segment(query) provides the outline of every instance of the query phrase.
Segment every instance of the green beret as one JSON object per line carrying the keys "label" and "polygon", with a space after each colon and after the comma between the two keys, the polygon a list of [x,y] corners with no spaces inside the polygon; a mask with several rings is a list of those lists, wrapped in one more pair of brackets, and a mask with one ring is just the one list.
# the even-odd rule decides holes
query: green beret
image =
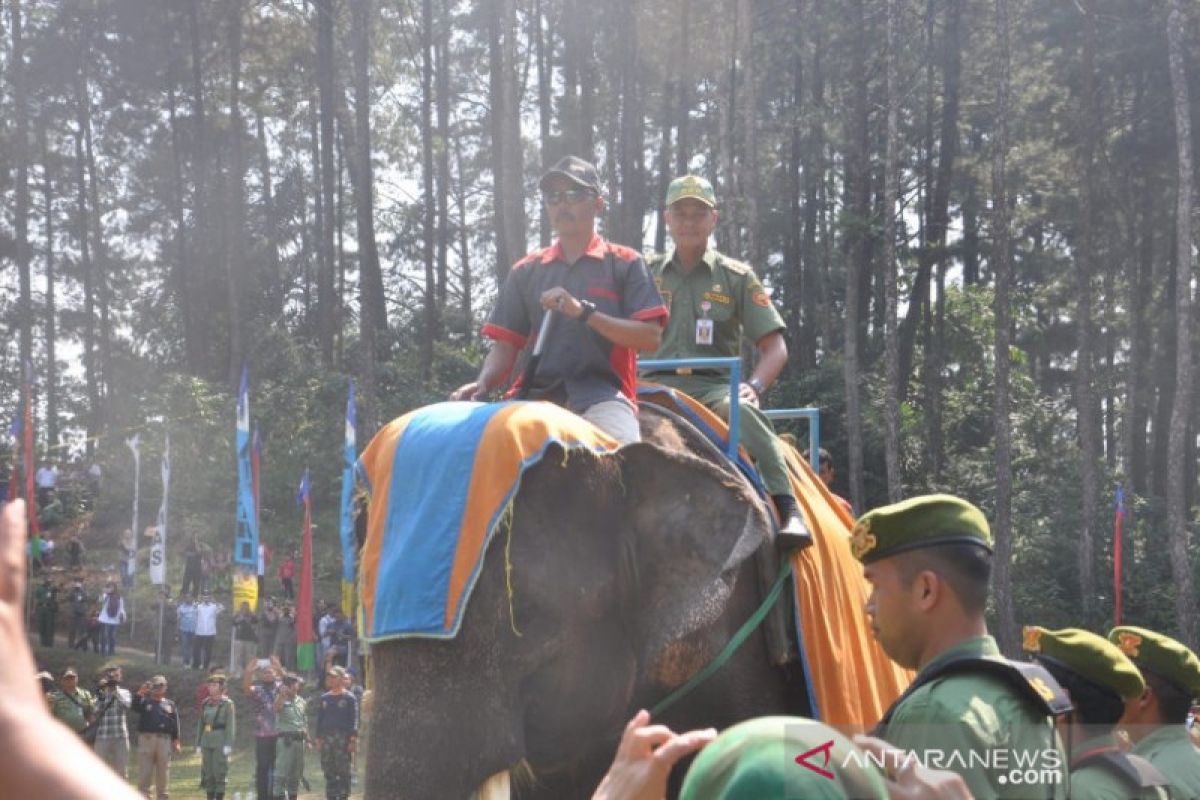
{"label": "green beret", "polygon": [[1136,698],[1145,690],[1144,679],[1134,664],[1117,646],[1101,636],[1082,629],[1070,628],[1054,631],[1037,626],[1025,626],[1023,636],[1023,649],[1040,660],[1062,667],[1097,685],[1113,692],[1125,700]]}
{"label": "green beret", "polygon": [[[838,731],[814,720],[795,717],[763,717],[738,724],[725,731],[700,752],[687,772],[679,800],[762,800],[766,798],[801,797],[811,800],[840,800],[847,797],[885,800],[887,793],[883,776],[867,756]],[[796,759],[807,755],[802,764]]]}
{"label": "green beret", "polygon": [[975,544],[991,552],[992,538],[988,523],[982,512],[972,504],[951,495],[925,495],[875,509],[865,514],[857,521],[852,532],[851,549],[856,558],[866,564],[910,550],[932,546],[954,544]]}
{"label": "green beret", "polygon": [[1180,690],[1194,698],[1200,696],[1200,659],[1188,648],[1174,639],[1147,629],[1130,626],[1117,626],[1109,632],[1108,639],[1119,647],[1140,668],[1154,672],[1177,686]]}

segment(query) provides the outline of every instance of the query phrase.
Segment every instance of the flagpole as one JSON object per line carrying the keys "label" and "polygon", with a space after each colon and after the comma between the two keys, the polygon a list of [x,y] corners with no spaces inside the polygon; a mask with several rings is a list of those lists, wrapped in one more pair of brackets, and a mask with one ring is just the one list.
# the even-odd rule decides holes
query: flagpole
{"label": "flagpole", "polygon": [[156,653],[155,661],[159,664],[163,664],[163,627],[164,621],[165,599],[161,591],[159,597],[159,608]]}

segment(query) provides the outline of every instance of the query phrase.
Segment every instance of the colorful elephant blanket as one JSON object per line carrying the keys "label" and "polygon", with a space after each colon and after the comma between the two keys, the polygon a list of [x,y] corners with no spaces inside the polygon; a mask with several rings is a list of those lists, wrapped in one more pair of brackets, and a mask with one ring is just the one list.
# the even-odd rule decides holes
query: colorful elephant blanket
{"label": "colorful elephant blanket", "polygon": [[509,402],[501,403],[447,402],[421,408],[398,418],[377,433],[359,459],[359,470],[370,491],[367,538],[362,552],[360,584],[363,634],[371,642],[404,637],[453,638],[458,632],[468,600],[483,565],[485,551],[526,470],[540,461],[550,444],[605,453],[617,450],[619,443],[571,411],[546,402]]}

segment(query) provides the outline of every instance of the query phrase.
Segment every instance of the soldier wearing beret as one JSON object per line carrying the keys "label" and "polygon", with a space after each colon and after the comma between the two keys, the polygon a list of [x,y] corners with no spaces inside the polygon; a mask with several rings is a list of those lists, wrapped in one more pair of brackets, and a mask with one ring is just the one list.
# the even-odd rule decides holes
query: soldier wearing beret
{"label": "soldier wearing beret", "polygon": [[73,667],[67,667],[60,676],[59,690],[48,696],[52,715],[61,721],[78,734],[82,736],[95,714],[95,699],[86,689],[78,688],[78,674]]}
{"label": "soldier wearing beret", "polygon": [[1113,644],[1101,636],[1079,629],[1048,630],[1037,626],[1026,626],[1023,636],[1023,649],[1057,679],[1071,699],[1073,710],[1059,720],[1060,732],[1070,751],[1070,797],[1082,800],[1127,800],[1131,798],[1167,800],[1170,796],[1166,777],[1144,758],[1121,751],[1113,735],[1127,703],[1141,696],[1146,684],[1136,666]]}
{"label": "soldier wearing beret", "polygon": [[[986,628],[985,614],[991,570],[992,540],[986,517],[972,504],[947,494],[918,497],[869,512],[859,519],[852,533],[851,550],[864,566],[864,574],[872,589],[865,607],[877,639],[894,662],[919,672],[911,686],[886,713],[875,733],[900,749],[942,758],[926,765],[959,772],[977,800],[1005,797],[1065,797],[1065,759],[1051,717],[1069,709],[1069,702],[1053,677],[1036,664],[1019,664],[1005,660]],[[1027,767],[1016,775],[1010,768],[1015,762]]]}
{"label": "soldier wearing beret", "polygon": [[1167,777],[1175,797],[1200,798],[1200,753],[1190,739],[1185,725],[1192,699],[1200,695],[1200,659],[1189,649],[1177,641],[1154,631],[1130,626],[1117,626],[1107,635],[1137,666],[1145,679],[1146,687],[1140,697],[1128,704],[1122,723],[1134,742],[1133,752],[1147,759]]}
{"label": "soldier wearing beret", "polygon": [[[655,358],[666,359],[740,356],[743,332],[754,342],[759,356],[751,376],[739,386],[739,437],[756,463],[764,485],[772,497],[780,516],[779,541],[785,547],[805,547],[813,542],[791,487],[783,449],[768,418],[757,407],[786,364],[789,352],[783,335],[785,324],[751,266],[728,257],[708,245],[719,216],[713,187],[709,181],[693,174],[673,179],[667,191],[665,221],[675,249],[649,258],[648,265],[671,315]],[[687,368],[648,374],[649,379],[683,391],[728,420],[730,409],[730,382],[722,373]]]}
{"label": "soldier wearing beret", "polygon": [[273,796],[282,800],[293,800],[297,798],[304,771],[304,753],[307,746],[306,701],[298,695],[303,681],[296,675],[290,673],[285,675],[275,697],[276,729],[278,738],[273,780]]}
{"label": "soldier wearing beret", "polygon": [[357,698],[345,688],[346,669],[339,666],[330,666],[326,672],[326,691],[320,698],[317,714],[316,729],[316,741],[326,782],[326,795],[328,800],[348,800],[350,793],[352,756],[356,749],[359,720],[359,710]]}
{"label": "soldier wearing beret", "polygon": [[205,789],[208,800],[223,800],[226,786],[226,780],[236,732],[236,714],[234,702],[225,694],[226,678],[221,672],[210,675],[207,682],[208,696],[202,706],[197,733],[197,751],[201,756],[201,787]]}

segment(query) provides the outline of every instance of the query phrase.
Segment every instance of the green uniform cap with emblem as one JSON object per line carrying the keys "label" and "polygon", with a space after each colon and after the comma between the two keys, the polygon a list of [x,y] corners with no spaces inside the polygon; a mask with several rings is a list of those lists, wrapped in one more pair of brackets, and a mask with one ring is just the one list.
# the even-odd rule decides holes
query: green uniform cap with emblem
{"label": "green uniform cap with emblem", "polygon": [[701,177],[693,175],[687,175],[674,179],[669,185],[666,198],[666,206],[669,207],[681,199],[695,199],[713,208],[716,207],[715,193],[711,183],[707,180]]}
{"label": "green uniform cap with emblem", "polygon": [[1136,698],[1144,691],[1145,682],[1137,667],[1115,644],[1096,634],[1082,629],[1068,628],[1055,631],[1036,626],[1025,626],[1023,633],[1023,650],[1041,660],[1060,666],[1103,688],[1110,690],[1124,700]]}
{"label": "green uniform cap with emblem", "polygon": [[[882,800],[888,796],[883,776],[866,755],[835,729],[810,719],[778,716],[754,719],[731,727],[701,751],[689,769],[679,796],[681,800],[762,800],[766,798],[802,797],[808,800],[839,800],[844,797]],[[857,758],[849,757],[857,750]]]}
{"label": "green uniform cap with emblem", "polygon": [[1154,672],[1177,686],[1180,690],[1194,698],[1200,696],[1200,658],[1183,644],[1167,636],[1142,628],[1131,626],[1117,626],[1109,632],[1108,639],[1112,642],[1139,667]]}
{"label": "green uniform cap with emblem", "polygon": [[906,551],[935,546],[954,544],[973,544],[992,552],[992,537],[987,520],[978,508],[964,500],[950,495],[925,495],[875,509],[865,514],[857,521],[852,532],[851,547],[854,556],[865,565]]}

